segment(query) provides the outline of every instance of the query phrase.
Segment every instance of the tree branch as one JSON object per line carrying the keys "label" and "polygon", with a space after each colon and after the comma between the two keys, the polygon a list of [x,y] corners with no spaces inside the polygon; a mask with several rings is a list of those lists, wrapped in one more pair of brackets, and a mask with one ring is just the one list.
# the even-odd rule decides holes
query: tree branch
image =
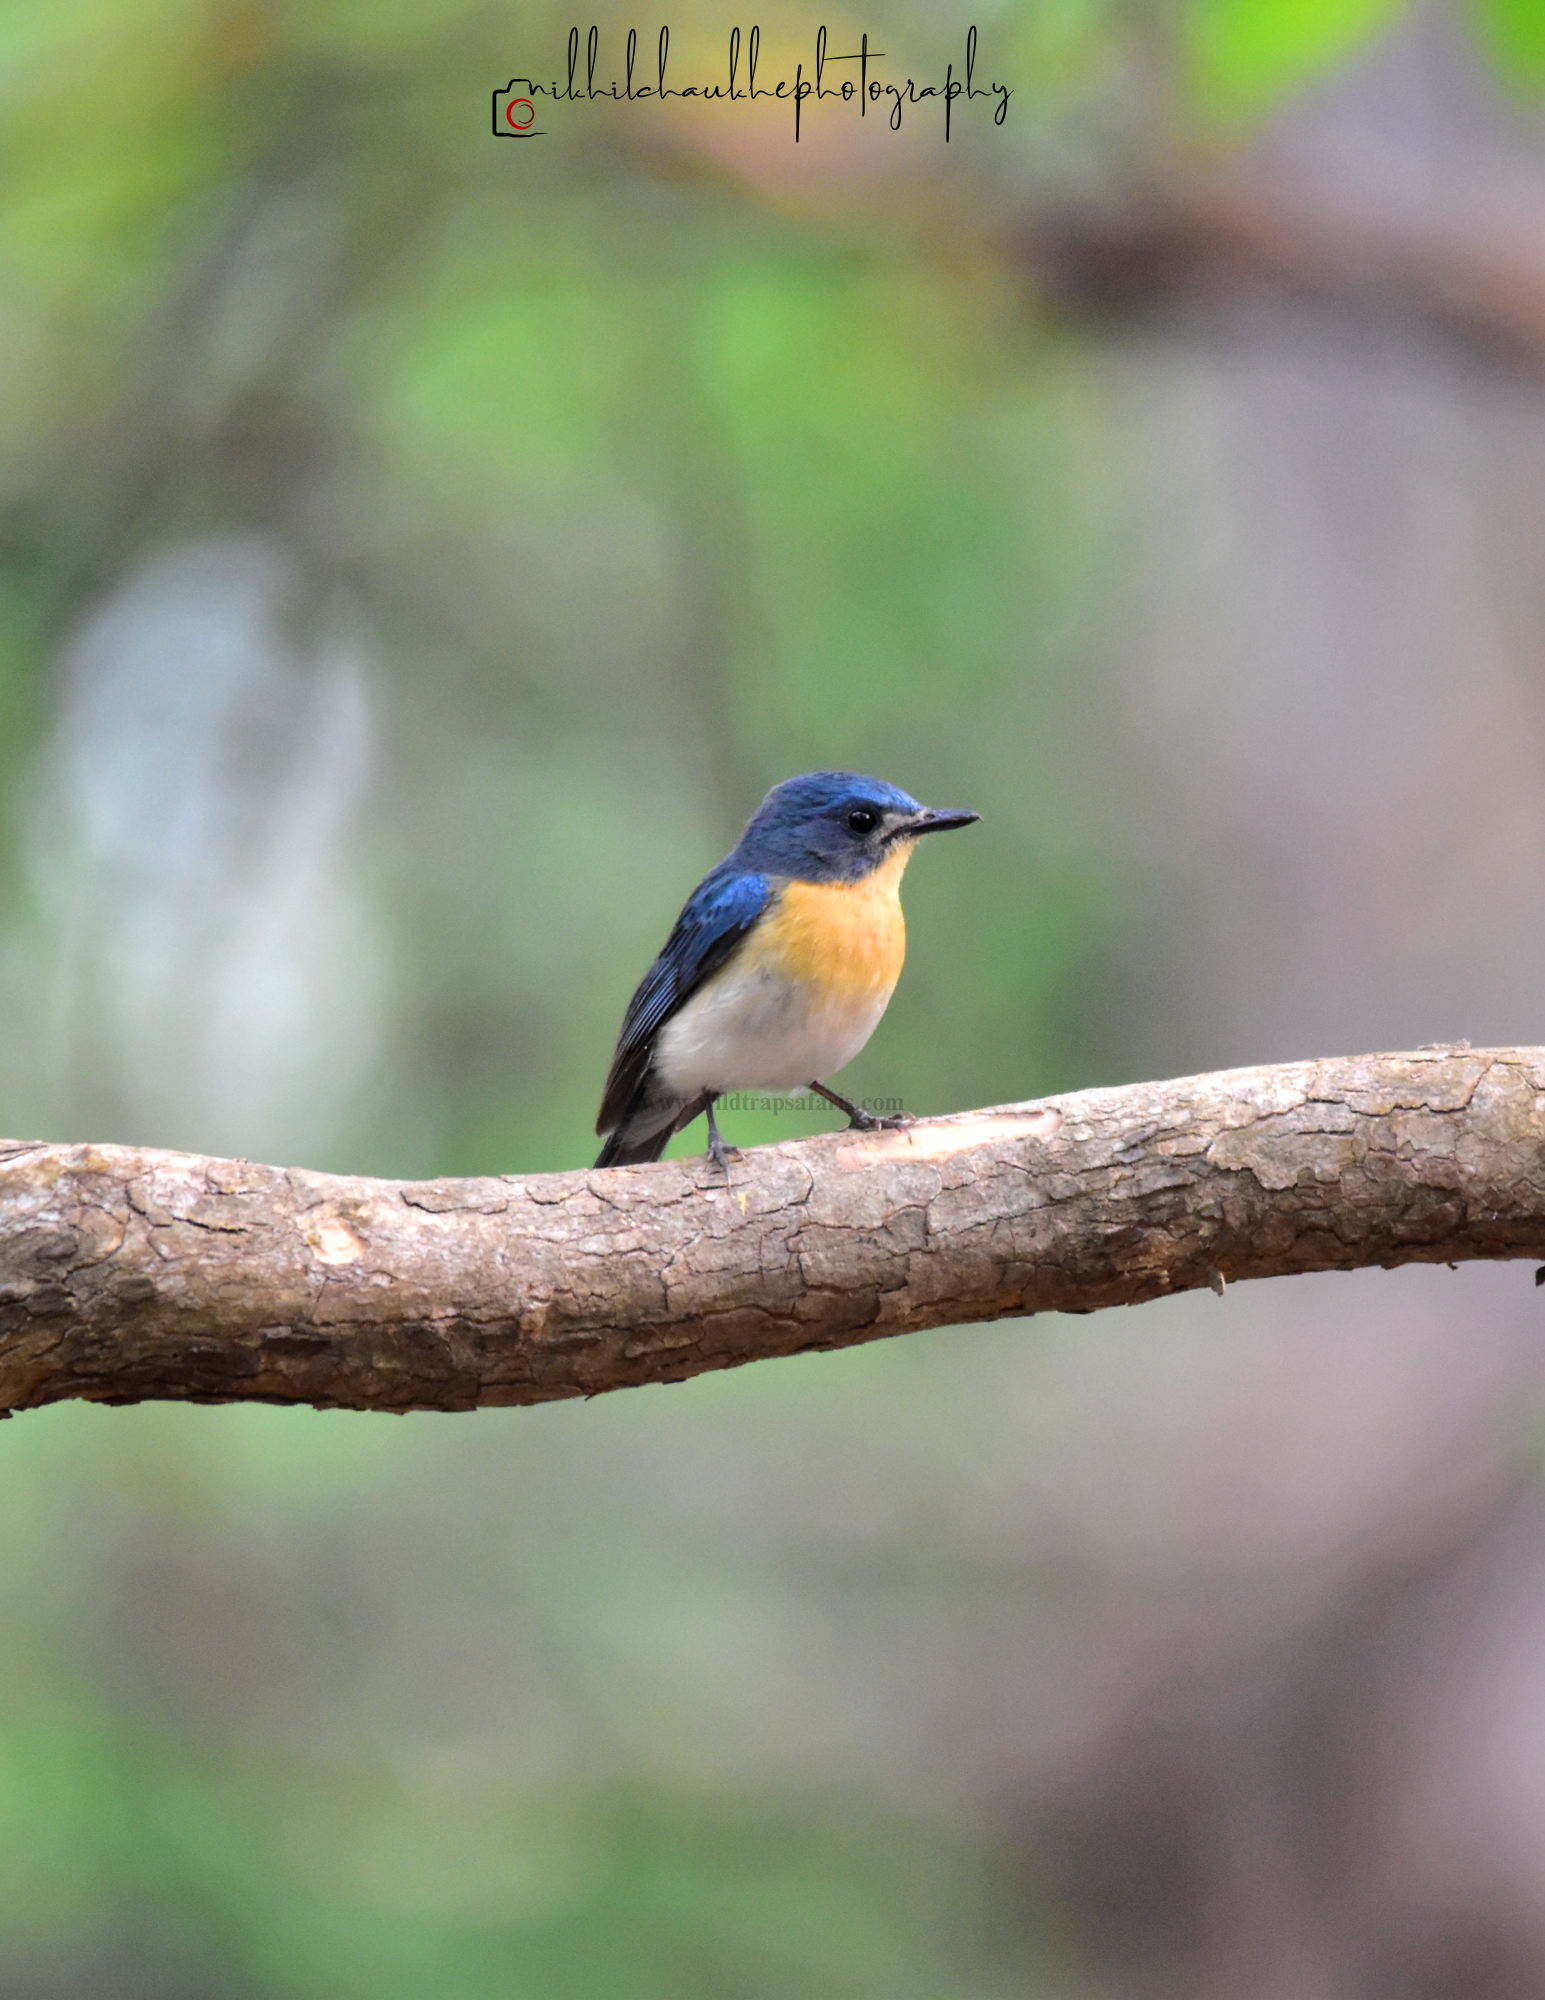
{"label": "tree branch", "polygon": [[1429,203],[1406,213],[1354,187],[1339,186],[1333,198],[1255,173],[1169,180],[1135,191],[1124,208],[1032,216],[1019,229],[1019,250],[1060,295],[1100,312],[1131,312],[1159,300],[1260,286],[1370,314],[1429,324],[1534,367],[1545,363],[1545,267],[1538,212],[1444,212]]}
{"label": "tree branch", "polygon": [[1357,1266],[1545,1256],[1545,1049],[1441,1049],[1274,1066],[1087,1092],[923,1122],[903,1132],[847,1133],[756,1149],[736,1169],[732,1188],[702,1159],[616,1170],[408,1184],[121,1147],[0,1142],[0,1406],[21,1409],[57,1400],[244,1399],[390,1410],[526,1403],[579,1395],[944,1324],[1047,1311],[1082,1312],[1232,1280]]}

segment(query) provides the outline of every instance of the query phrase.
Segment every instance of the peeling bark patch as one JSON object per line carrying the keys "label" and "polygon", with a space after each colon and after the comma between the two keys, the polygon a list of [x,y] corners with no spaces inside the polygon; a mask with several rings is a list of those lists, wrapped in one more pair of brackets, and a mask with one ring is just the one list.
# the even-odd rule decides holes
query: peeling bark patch
{"label": "peeling bark patch", "polygon": [[1062,1113],[1055,1107],[1047,1107],[1027,1115],[979,1114],[970,1118],[923,1122],[902,1129],[851,1135],[835,1154],[837,1164],[848,1170],[870,1168],[880,1161],[894,1159],[925,1160],[943,1158],[981,1146],[1029,1138],[1050,1139],[1063,1123]]}
{"label": "peeling bark patch", "polygon": [[312,1250],[318,1262],[330,1266],[340,1266],[355,1263],[364,1255],[365,1243],[347,1224],[337,1217],[328,1217],[312,1224],[305,1232],[305,1240]]}

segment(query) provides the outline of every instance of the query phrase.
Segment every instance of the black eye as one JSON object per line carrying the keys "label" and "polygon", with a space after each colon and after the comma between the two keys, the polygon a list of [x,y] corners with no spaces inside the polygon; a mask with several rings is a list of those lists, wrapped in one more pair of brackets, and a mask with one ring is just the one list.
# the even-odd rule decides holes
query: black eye
{"label": "black eye", "polygon": [[859,836],[865,836],[872,832],[880,823],[880,815],[872,809],[860,807],[847,812],[846,825],[851,832]]}

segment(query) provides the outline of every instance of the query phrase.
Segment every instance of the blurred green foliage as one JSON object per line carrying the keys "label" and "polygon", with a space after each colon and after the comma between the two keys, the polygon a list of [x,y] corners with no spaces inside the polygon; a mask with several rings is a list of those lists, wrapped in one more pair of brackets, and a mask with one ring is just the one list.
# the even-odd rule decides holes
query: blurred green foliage
{"label": "blurred green foliage", "polygon": [[1528,0],[1473,0],[1481,31],[1503,73],[1520,86],[1536,91],[1545,86],[1545,11]]}
{"label": "blurred green foliage", "polygon": [[1376,33],[1391,26],[1406,10],[1407,0],[1198,0],[1186,12],[1192,93],[1202,106],[1230,121],[1255,117],[1290,89],[1300,86],[1361,48]]}
{"label": "blurred green foliage", "polygon": [[175,1733],[128,1723],[122,1715],[44,1698],[12,1708],[0,1733],[0,1919],[12,1978],[52,1961],[87,1990],[116,1989],[128,1966],[162,1990],[312,1996],[512,1996],[512,2000],[588,2000],[600,1993],[678,2000],[683,1995],[929,1997],[970,1988],[979,1961],[993,1957],[972,1935],[1002,1925],[984,1893],[985,1860],[862,1807],[810,1815],[776,1795],[716,1803],[646,1791],[438,1805],[370,1770],[210,1758]]}
{"label": "blurred green foliage", "polygon": [[[742,1394],[754,1376],[717,1378],[704,1397],[645,1397],[671,1445],[665,1462],[636,1423],[641,1399],[445,1420],[374,1421],[257,1409],[48,1410],[13,1423],[1,1462],[4,1721],[0,1731],[0,1958],[10,1990],[317,1996],[371,1994],[889,1996],[1079,1991],[1050,1896],[1006,1870],[989,1829],[935,1816],[855,1782],[868,1753],[841,1749],[843,1708],[809,1687],[791,1707],[781,1657],[811,1616],[788,1562],[807,1537],[824,1592],[896,1624],[929,1583],[947,1539],[915,1547],[907,1509],[931,1510],[914,1468],[904,1500],[895,1445],[909,1430],[933,1441],[937,1480],[958,1481],[981,1444],[947,1335],[920,1342],[881,1408],[876,1354],[795,1363],[769,1397]],[[772,1522],[751,1495],[792,1460],[821,1482],[835,1466],[885,1495],[883,1529]],[[703,1475],[726,1453],[747,1486],[722,1522],[700,1515]],[[824,1374],[820,1431],[788,1427]],[[628,1522],[643,1516],[668,1532],[631,1541]]]}

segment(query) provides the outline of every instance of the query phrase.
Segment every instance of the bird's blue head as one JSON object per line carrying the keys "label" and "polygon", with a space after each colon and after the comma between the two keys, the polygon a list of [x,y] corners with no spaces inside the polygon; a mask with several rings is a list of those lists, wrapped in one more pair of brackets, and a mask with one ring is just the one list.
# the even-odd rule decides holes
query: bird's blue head
{"label": "bird's blue head", "polygon": [[810,883],[858,882],[923,834],[963,826],[980,818],[974,811],[931,811],[897,788],[876,779],[852,773],[826,771],[795,777],[773,788],[747,824],[734,858],[748,869]]}

